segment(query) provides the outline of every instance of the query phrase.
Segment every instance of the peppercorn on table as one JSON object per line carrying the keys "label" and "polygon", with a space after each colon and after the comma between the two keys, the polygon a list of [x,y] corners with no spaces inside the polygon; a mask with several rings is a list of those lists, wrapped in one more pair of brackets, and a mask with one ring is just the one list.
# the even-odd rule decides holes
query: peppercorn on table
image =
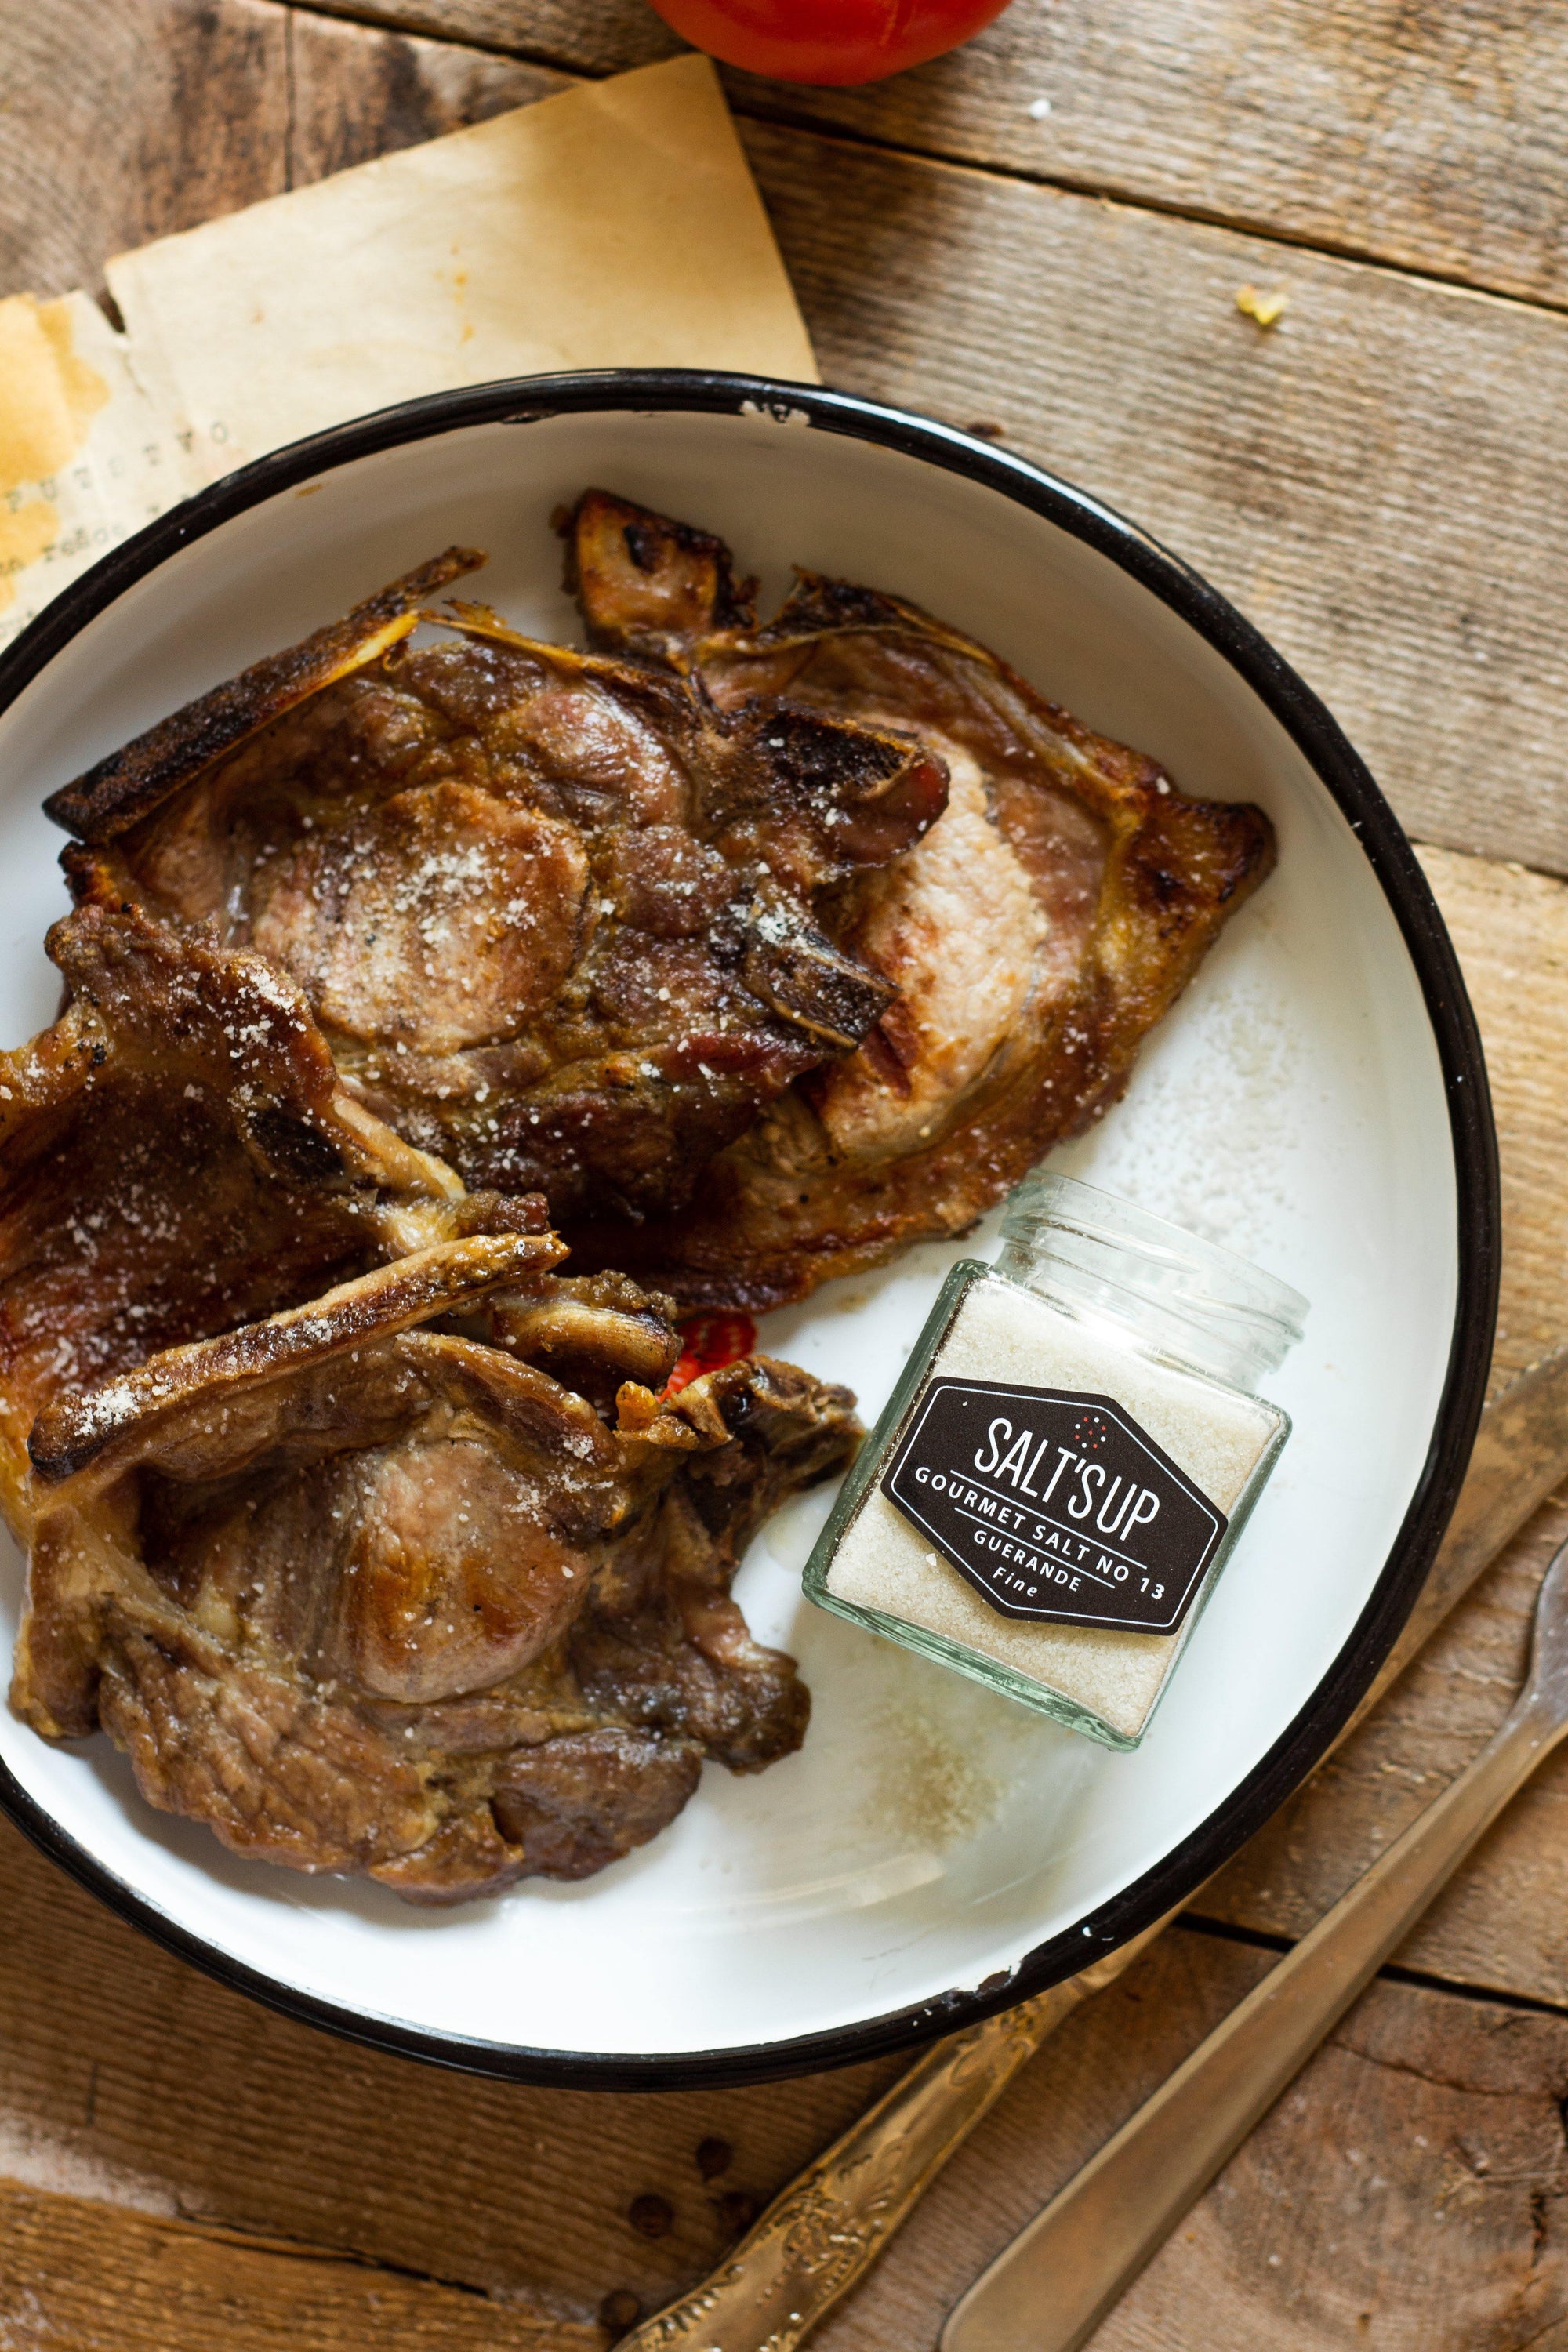
{"label": "peppercorn on table", "polygon": [[[1319,6],[1307,0],[1020,0],[968,49],[879,87],[806,91],[727,73],[729,96],[828,381],[942,416],[1016,447],[1135,515],[1233,596],[1330,701],[1415,838],[1461,952],[1488,1047],[1501,1140],[1507,1235],[1496,1379],[1568,1334],[1568,662],[1558,612],[1568,520],[1568,245],[1559,200],[1568,42],[1551,10]],[[632,2096],[549,2092],[452,2076],[327,2039],[246,2003],[139,1938],[0,1827],[0,2340],[150,2352],[209,2347],[600,2347],[709,2269],[772,2194],[899,2073],[898,2059],[763,2088]],[[1546,1769],[1094,2338],[1097,2352],[1568,2346],[1568,2166],[1560,2106],[1568,2075],[1568,1763]],[[0,5],[0,294],[98,286],[107,254],[679,45],[637,0],[385,0],[324,9],[267,0],[55,0],[47,10]],[[1060,2030],[944,2173],[876,2270],[819,2331],[825,2352],[911,2352],[990,2257],[1486,1739],[1520,1675],[1533,1585],[1568,1517],[1553,1501],[1366,1724],[1128,1975]]]}

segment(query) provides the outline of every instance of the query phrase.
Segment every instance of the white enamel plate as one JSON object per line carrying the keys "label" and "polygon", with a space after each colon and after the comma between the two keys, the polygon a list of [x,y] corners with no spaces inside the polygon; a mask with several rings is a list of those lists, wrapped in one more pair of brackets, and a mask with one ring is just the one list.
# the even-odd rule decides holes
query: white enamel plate
{"label": "white enamel plate", "polygon": [[[160,520],[67,591],[0,662],[0,1029],[16,1045],[53,1017],[58,992],[41,937],[66,900],[43,797],[170,709],[456,541],[492,551],[479,593],[531,634],[574,636],[551,511],[595,483],[722,533],[775,600],[794,562],[898,592],[970,632],[1098,730],[1155,755],[1191,793],[1258,801],[1278,826],[1280,862],[1145,1049],[1126,1100],[1056,1162],[1249,1255],[1311,1300],[1307,1339],[1269,1387],[1296,1430],[1140,1751],[1114,1755],[807,1606],[798,1576],[829,1496],[797,1500],[758,1539],[737,1588],[752,1628],[797,1654],[815,1698],[805,1750],[751,1780],[710,1766],[688,1811],[648,1848],[579,1885],[525,1885],[447,1915],[414,1910],[380,1888],[234,1861],[205,1831],[149,1809],[105,1738],[56,1750],[0,1709],[0,1802],[68,1869],[175,1950],[297,2015],[451,2063],[546,2080],[658,2084],[781,2074],[910,2042],[1037,1990],[1128,1937],[1202,1883],[1312,1766],[1373,1675],[1418,1591],[1462,1473],[1490,1352],[1498,1237],[1495,1157],[1480,1052],[1450,946],[1407,844],[1364,769],[1311,693],[1221,598],[1135,529],[1067,486],[960,434],[842,396],[727,376],[615,373],[487,387],[424,400],[265,459]],[[882,1406],[952,1259],[994,1247],[991,1226],[767,1318],[761,1344],[857,1390],[868,1422]],[[0,1561],[0,1652],[14,1639],[23,1570]]]}

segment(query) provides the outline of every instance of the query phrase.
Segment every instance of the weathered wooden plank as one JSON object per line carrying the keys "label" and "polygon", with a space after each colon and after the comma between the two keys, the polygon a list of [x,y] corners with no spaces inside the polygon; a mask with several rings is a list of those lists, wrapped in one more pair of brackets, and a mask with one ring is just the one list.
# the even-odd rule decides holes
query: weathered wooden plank
{"label": "weathered wooden plank", "polygon": [[[1005,15],[961,52],[866,89],[814,91],[727,73],[732,103],[747,112],[832,124],[880,142],[1142,202],[1552,303],[1568,304],[1568,219],[1563,201],[1562,157],[1568,143],[1568,57],[1556,12],[1519,0],[1458,0],[1436,9],[1393,0],[1281,0],[1263,10],[1244,0],[1100,0],[1092,8],[1049,0],[1015,0]],[[308,0],[308,4],[600,73],[643,62],[678,46],[639,0],[605,0],[592,9],[559,0]]]}
{"label": "weathered wooden plank", "polygon": [[6,8],[0,47],[0,288],[48,294],[100,282],[106,255],[278,192],[281,187],[288,114],[287,17],[276,8],[232,4],[197,12],[174,0],[134,0],[107,11],[76,0],[60,0],[47,9]]}
{"label": "weathered wooden plank", "polygon": [[[564,76],[452,44],[416,41],[256,0],[221,0],[198,10],[183,0],[122,0],[107,13],[92,0],[52,0],[47,10],[5,9],[0,46],[0,290],[55,294],[80,285],[100,289],[106,257],[568,86]],[[124,135],[103,136],[106,121],[124,125]]]}
{"label": "weathered wooden plank", "polygon": [[[1516,2352],[1568,2315],[1567,2164],[1559,2104],[1568,2084],[1568,2021],[1383,1981],[1354,2009],[1091,2341],[1099,2352],[1339,2352],[1365,2344],[1376,2352]],[[903,2352],[932,2342],[942,2314],[985,2263],[1259,1978],[1271,1956],[1175,1930],[1051,2040],[928,2193],[915,2220],[816,2337],[822,2352]]]}
{"label": "weathered wooden plank", "polygon": [[[444,42],[416,40],[290,9],[286,11],[291,96],[284,183],[291,188],[568,88],[571,78],[550,69]],[[239,0],[260,16],[279,13],[268,0]]]}
{"label": "weathered wooden plank", "polygon": [[[1194,1903],[1200,1914],[1235,1926],[1294,1937],[1306,1930],[1485,1743],[1510,1706],[1524,1670],[1535,1591],[1549,1556],[1568,1535],[1568,1496],[1551,1504],[1439,1633],[1375,1712]],[[1554,1758],[1517,1800],[1397,1956],[1399,1965],[1462,1984],[1491,1987],[1568,2006],[1568,1763]]]}
{"label": "weathered wooden plank", "polygon": [[605,2337],[597,2325],[538,2316],[491,2298],[293,2246],[145,2216],[77,2197],[45,2194],[0,2179],[0,2342],[8,2347],[70,2347],[72,2352],[210,2352],[217,2344],[239,2352],[342,2352],[343,2347],[396,2346],[401,2352],[599,2352]]}
{"label": "weathered wooden plank", "polygon": [[[1232,593],[1324,693],[1376,769],[1407,824],[1426,837],[1568,872],[1568,805],[1556,783],[1568,706],[1568,642],[1556,624],[1557,571],[1568,531],[1568,330],[1558,317],[1305,253],[1292,259],[1293,309],[1268,334],[1236,312],[1235,289],[1276,269],[1278,251],[1231,233],[756,123],[748,141],[828,374],[836,381],[953,418],[999,424],[1012,442],[1135,515]],[[148,149],[182,155],[203,137],[206,196],[237,204],[278,184],[552,84],[528,68],[318,18],[294,26],[292,116],[276,119],[277,61],[253,69],[244,40],[277,16],[270,0],[218,0],[215,11],[174,13],[177,0],[134,0],[147,30],[169,32],[136,96]],[[0,210],[16,215],[58,153],[65,125],[109,99],[80,0],[45,13],[13,120],[31,123],[36,89],[43,131],[5,143],[33,160],[0,165]],[[73,227],[56,199],[47,239],[10,252],[16,278],[39,279],[35,258],[79,276],[96,261],[84,241],[107,230],[132,201],[111,142],[86,142]],[[218,37],[224,26],[240,58],[204,131],[199,67]],[[188,215],[181,185],[149,175],[137,200],[173,226]]]}
{"label": "weathered wooden plank", "polygon": [[577,0],[299,0],[299,5],[372,26],[394,28],[509,53],[590,76],[622,71],[679,53],[689,46],[642,0],[597,0],[587,8]]}
{"label": "weathered wooden plank", "polygon": [[[525,2343],[531,2298],[584,2316],[614,2288],[638,2292],[645,2309],[710,2265],[731,2222],[693,2230],[689,2208],[737,2178],[765,2194],[847,2117],[888,2069],[753,2092],[624,2101],[481,2085],[351,2051],[252,2009],[146,1948],[19,1847],[0,1834],[5,1906],[25,1948],[0,1963],[1,2171],[46,2179],[50,2192],[0,2189],[0,2323],[41,2305],[63,2339],[120,2352],[180,2352],[214,2321],[210,2296],[226,2292],[222,2341],[247,2352],[289,2342]],[[1357,2341],[1436,2352],[1530,2341],[1503,2322],[1554,2323],[1568,2315],[1568,2262],[1559,2218],[1567,2181],[1558,2104],[1568,2090],[1568,2021],[1388,1983],[1379,1985],[1228,2171],[1100,2339],[1107,2352],[1187,2347],[1197,2311],[1215,2352],[1310,2352]],[[982,2264],[1263,1972],[1268,1954],[1176,1930],[1126,1980],[1058,2034],[943,2177],[875,2274],[823,2331],[824,2352],[906,2352]],[[425,2287],[409,2296],[326,2259],[335,2250],[525,2300],[506,2335],[492,2305]],[[669,2238],[650,2244],[624,2220],[631,2184],[668,2198],[678,2216]],[[300,2239],[300,2260],[169,2228],[172,2208],[214,2228]],[[732,2171],[704,2189],[691,2157],[697,2133],[734,2136]],[[142,2305],[160,2280],[173,2299],[161,2339]],[[1364,2309],[1381,2331],[1355,2333]]]}
{"label": "weathered wooden plank", "polygon": [[1568,890],[1553,878],[1438,849],[1425,848],[1422,861],[1458,950],[1487,1054],[1502,1175],[1504,1236],[1502,1281],[1493,1384],[1532,1363],[1568,1337],[1568,1217],[1564,1214],[1568,1164]]}

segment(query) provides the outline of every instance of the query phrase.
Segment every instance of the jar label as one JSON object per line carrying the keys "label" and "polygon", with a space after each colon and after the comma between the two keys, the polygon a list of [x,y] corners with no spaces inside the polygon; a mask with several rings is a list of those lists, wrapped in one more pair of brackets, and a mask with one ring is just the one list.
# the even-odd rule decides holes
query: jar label
{"label": "jar label", "polygon": [[994,1610],[1010,1618],[1170,1634],[1177,1630],[1226,1530],[1227,1519],[1123,1407],[1105,1395],[937,1378],[928,1387],[881,1482],[882,1492]]}

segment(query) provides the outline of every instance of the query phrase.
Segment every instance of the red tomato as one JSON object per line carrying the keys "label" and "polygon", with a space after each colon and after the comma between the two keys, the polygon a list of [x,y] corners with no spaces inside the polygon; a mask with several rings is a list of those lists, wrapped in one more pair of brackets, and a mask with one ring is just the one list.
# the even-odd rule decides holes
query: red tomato
{"label": "red tomato", "polygon": [[883,79],[957,47],[999,15],[1008,0],[651,0],[660,15],[688,40],[722,60],[763,75],[805,84],[858,84]]}

